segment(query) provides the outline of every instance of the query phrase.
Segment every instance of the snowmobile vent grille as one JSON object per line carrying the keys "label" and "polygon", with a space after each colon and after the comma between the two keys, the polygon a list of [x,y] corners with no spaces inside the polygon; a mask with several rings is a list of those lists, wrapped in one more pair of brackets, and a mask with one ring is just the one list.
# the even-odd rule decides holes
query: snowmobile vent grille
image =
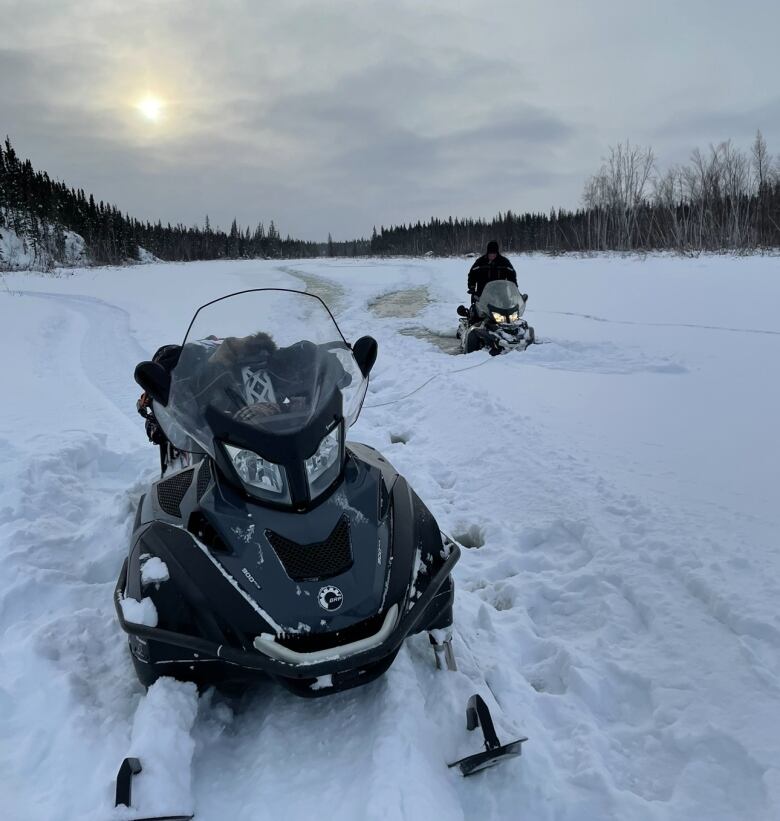
{"label": "snowmobile vent grille", "polygon": [[343,516],[325,541],[306,545],[299,544],[270,530],[265,530],[265,535],[279,558],[288,576],[295,581],[315,581],[339,575],[350,568],[353,563],[348,517]]}
{"label": "snowmobile vent grille", "polygon": [[181,518],[180,505],[183,498],[190,486],[192,481],[194,470],[190,469],[178,474],[167,480],[157,483],[157,494],[158,502],[163,511],[172,516]]}
{"label": "snowmobile vent grille", "polygon": [[210,462],[208,458],[207,458],[202,461],[198,476],[196,489],[198,501],[202,498],[208,488],[211,481],[211,475]]}
{"label": "snowmobile vent grille", "polygon": [[382,612],[365,620],[338,631],[322,633],[304,633],[278,636],[277,641],[288,648],[301,652],[313,652],[332,648],[375,635],[381,629],[387,612]]}

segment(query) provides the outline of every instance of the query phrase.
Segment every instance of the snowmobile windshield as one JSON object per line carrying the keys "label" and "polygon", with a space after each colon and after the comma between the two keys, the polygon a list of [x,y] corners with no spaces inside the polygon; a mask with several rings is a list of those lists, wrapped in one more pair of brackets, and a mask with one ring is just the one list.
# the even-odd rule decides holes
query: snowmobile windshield
{"label": "snowmobile windshield", "polygon": [[331,427],[343,418],[346,428],[357,419],[368,383],[327,307],[316,295],[280,289],[261,289],[232,294],[202,306],[192,320],[177,363],[171,373],[170,399],[165,407],[155,406],[155,415],[175,448],[214,455],[215,439],[229,441],[235,436],[269,442],[273,436],[288,441],[317,422]]}
{"label": "snowmobile windshield", "polygon": [[517,318],[523,314],[525,304],[516,284],[507,280],[494,280],[486,283],[478,301],[478,309],[481,315],[489,317],[494,314],[503,315],[508,319],[513,316]]}

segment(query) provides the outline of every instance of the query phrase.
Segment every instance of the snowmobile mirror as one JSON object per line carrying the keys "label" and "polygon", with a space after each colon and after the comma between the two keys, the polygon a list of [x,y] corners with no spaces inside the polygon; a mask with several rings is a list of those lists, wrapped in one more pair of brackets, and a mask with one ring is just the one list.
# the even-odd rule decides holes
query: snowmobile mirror
{"label": "snowmobile mirror", "polygon": [[168,404],[171,380],[170,373],[159,364],[151,361],[145,361],[138,364],[135,369],[134,376],[136,382],[154,401],[158,402],[164,406]]}
{"label": "snowmobile mirror", "polygon": [[352,348],[354,356],[364,377],[368,376],[376,360],[378,351],[378,345],[376,340],[370,336],[363,336],[356,341]]}
{"label": "snowmobile mirror", "polygon": [[457,310],[457,314],[462,317],[467,317],[469,312],[467,308],[463,305],[459,305],[456,310]]}
{"label": "snowmobile mirror", "polygon": [[524,302],[527,302],[528,298],[528,294],[526,293],[522,293],[521,296]]}

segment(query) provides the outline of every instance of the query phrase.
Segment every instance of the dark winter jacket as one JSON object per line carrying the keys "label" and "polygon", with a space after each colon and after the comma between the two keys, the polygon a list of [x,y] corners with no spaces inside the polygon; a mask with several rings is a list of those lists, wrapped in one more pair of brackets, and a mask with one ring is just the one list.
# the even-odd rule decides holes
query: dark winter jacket
{"label": "dark winter jacket", "polygon": [[516,273],[510,261],[499,253],[491,263],[486,255],[479,257],[474,263],[468,274],[468,290],[479,296],[487,283],[494,280],[508,280],[517,285]]}

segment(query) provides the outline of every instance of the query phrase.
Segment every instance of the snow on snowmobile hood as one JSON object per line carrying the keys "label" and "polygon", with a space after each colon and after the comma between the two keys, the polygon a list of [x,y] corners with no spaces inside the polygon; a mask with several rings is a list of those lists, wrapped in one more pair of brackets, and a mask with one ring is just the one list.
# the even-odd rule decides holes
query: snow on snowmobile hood
{"label": "snow on snowmobile hood", "polygon": [[[280,449],[295,441],[297,450],[315,450],[323,434],[343,420],[347,428],[358,416],[368,383],[327,307],[318,297],[302,292],[279,289],[259,289],[232,294],[199,307],[188,329],[178,362],[171,372],[170,398],[165,408],[155,403],[155,415],[175,448],[191,452],[205,452],[215,458],[215,439],[254,449],[277,463]],[[304,452],[296,454],[305,458],[313,454]]]}
{"label": "snow on snowmobile hood", "polygon": [[518,317],[523,315],[525,308],[525,302],[522,297],[517,286],[513,282],[506,280],[494,280],[487,283],[482,291],[477,304],[477,308],[482,316],[490,316],[494,311],[508,315],[516,312]]}

